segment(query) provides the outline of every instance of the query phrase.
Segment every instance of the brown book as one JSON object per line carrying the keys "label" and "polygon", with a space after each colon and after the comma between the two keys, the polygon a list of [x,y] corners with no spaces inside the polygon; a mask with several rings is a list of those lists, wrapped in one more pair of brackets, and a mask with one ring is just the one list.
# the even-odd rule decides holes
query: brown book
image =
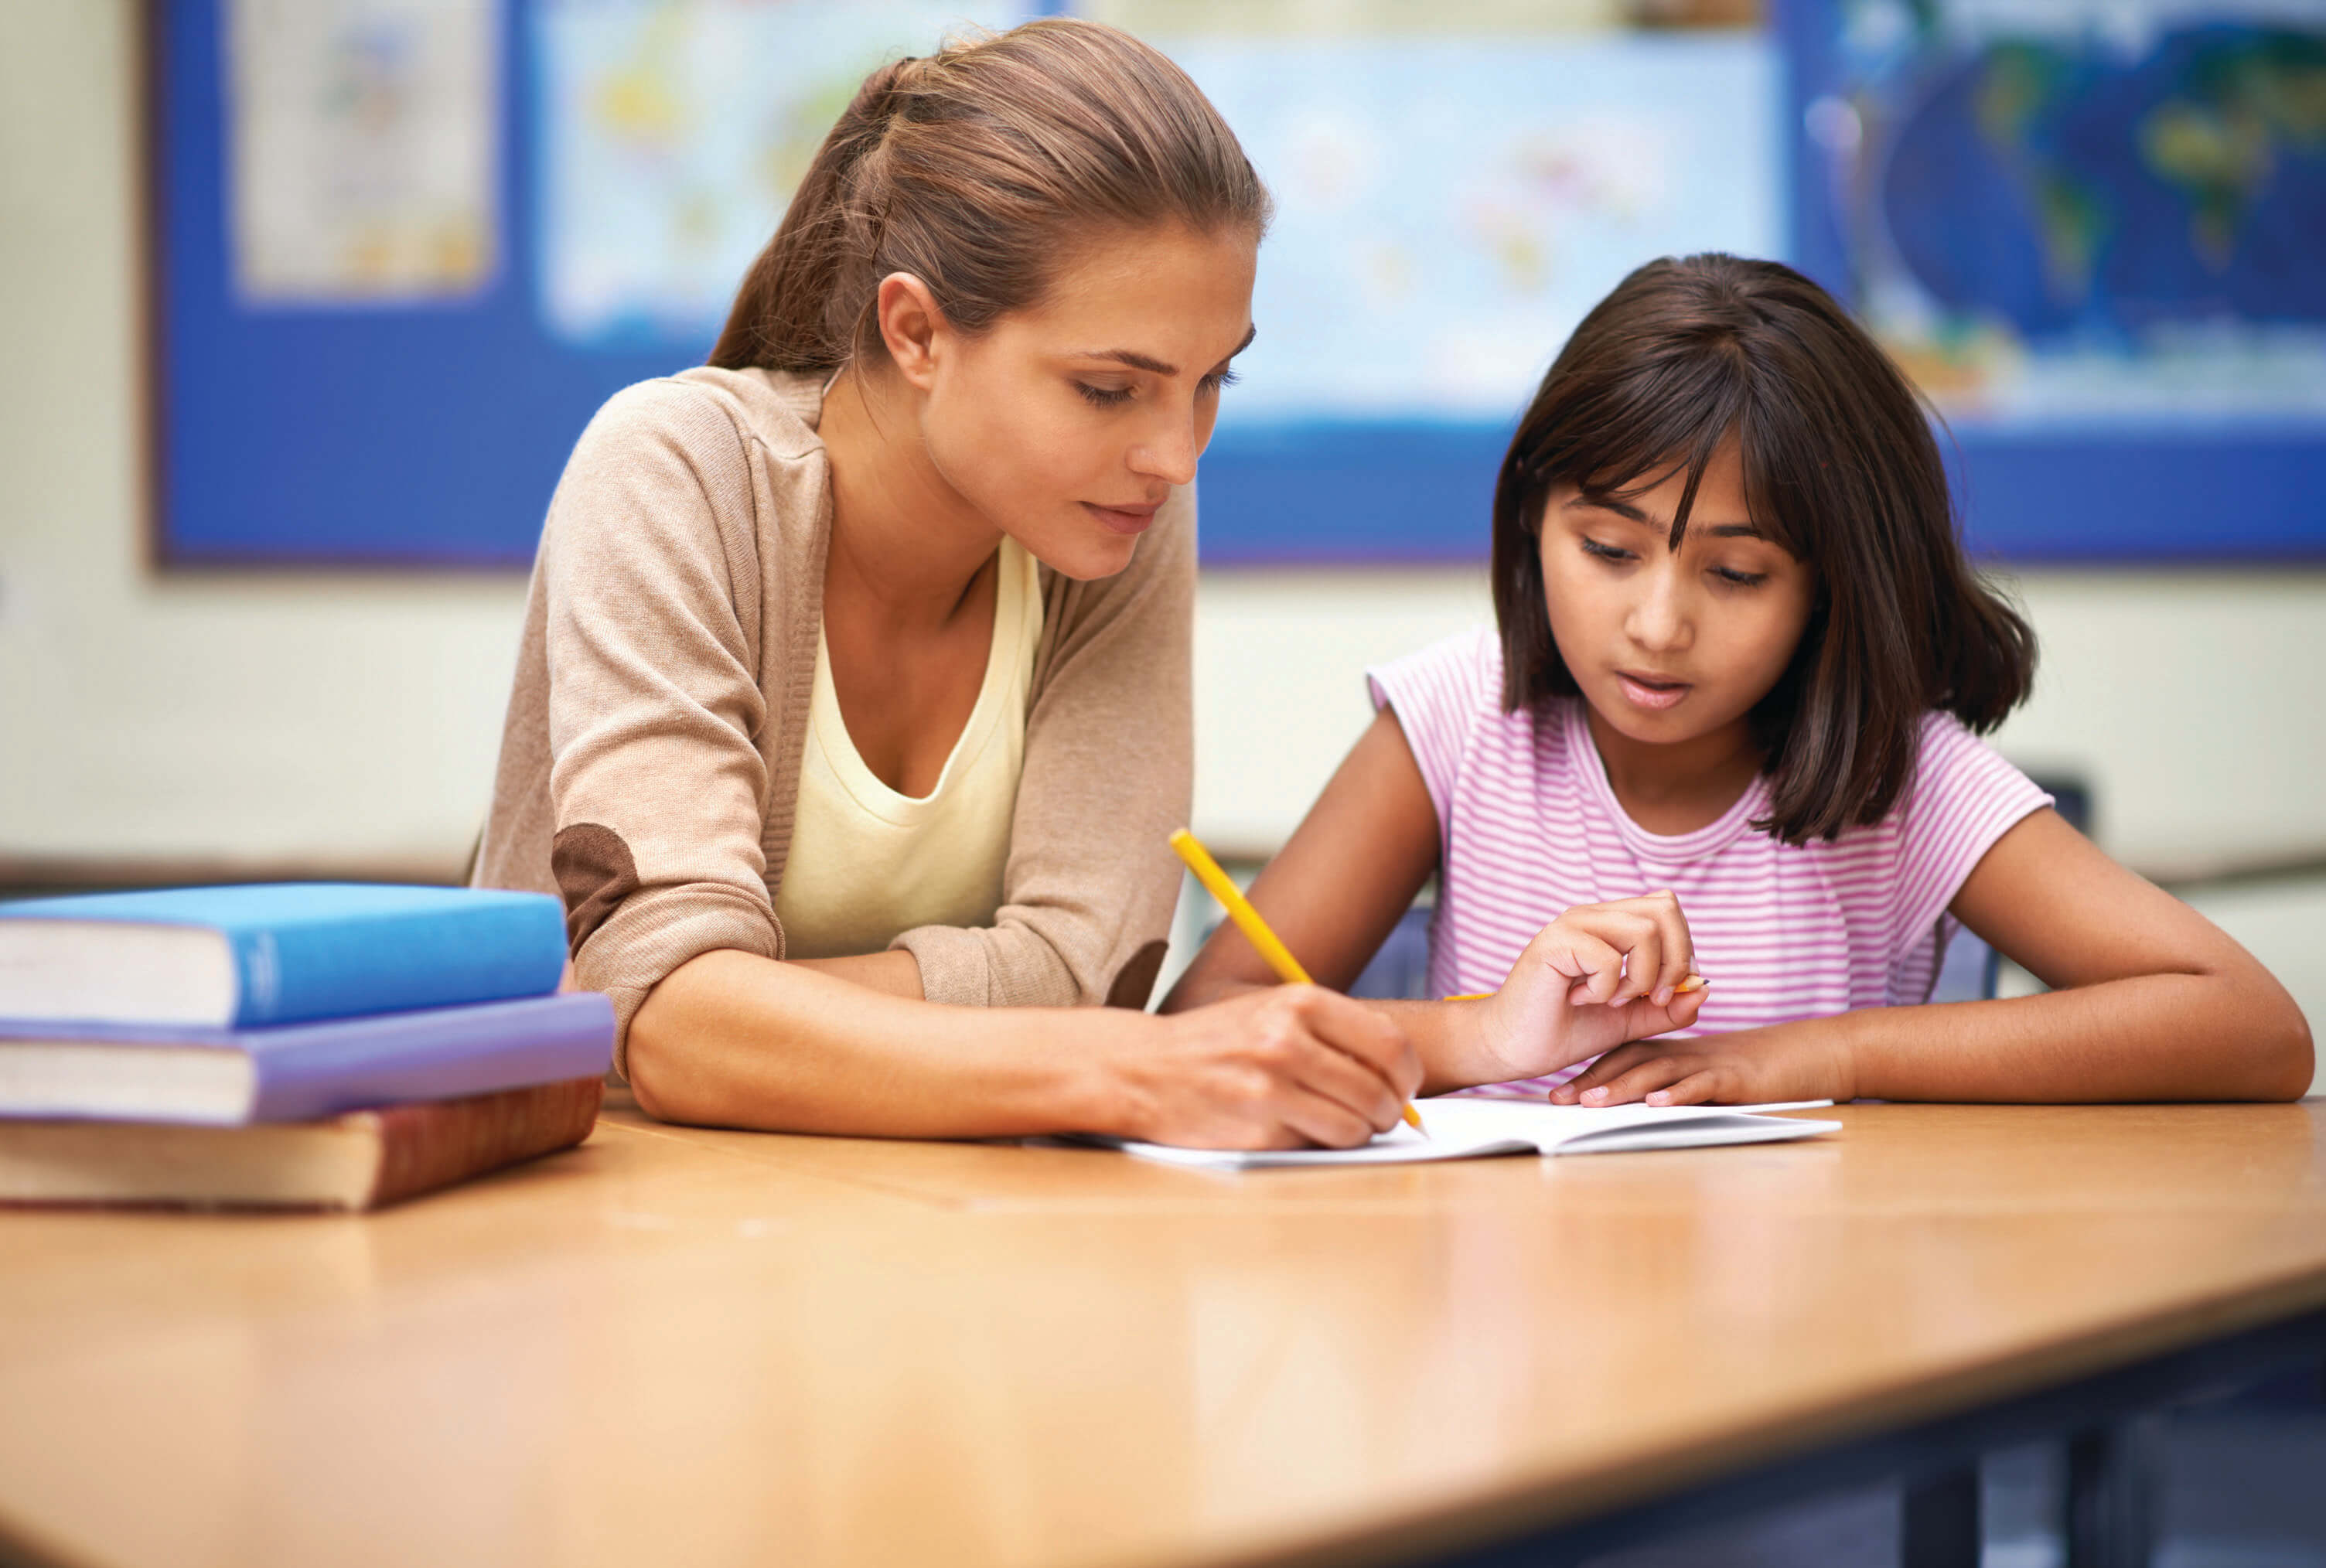
{"label": "brown book", "polygon": [[603,1090],[602,1079],[588,1077],[477,1096],[356,1111],[314,1121],[225,1127],[86,1120],[0,1120],[0,1204],[149,1205],[201,1208],[292,1208],[355,1211],[373,1209],[580,1143],[594,1126]]}

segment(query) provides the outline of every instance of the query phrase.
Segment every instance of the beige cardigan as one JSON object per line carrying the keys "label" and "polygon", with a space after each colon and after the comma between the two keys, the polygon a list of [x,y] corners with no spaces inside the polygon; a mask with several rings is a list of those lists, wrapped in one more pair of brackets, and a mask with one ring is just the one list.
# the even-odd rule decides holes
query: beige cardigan
{"label": "beige cardigan", "polygon": [[[786,941],[771,905],[786,861],[818,642],[832,505],[818,381],[805,376],[701,368],[633,386],[611,398],[582,435],[554,496],[535,568],[489,816],[473,877],[476,885],[562,893],[578,984],[614,998],[620,1067],[628,1023],[652,987],[693,956],[725,948],[782,958]],[[967,1005],[1145,1005],[1158,973],[1180,877],[1167,836],[1186,820],[1193,780],[1189,647],[1196,560],[1192,495],[1176,493],[1121,575],[1084,584],[1042,568],[1044,609],[1002,904],[990,928],[915,928],[892,943],[914,953],[929,999]]]}

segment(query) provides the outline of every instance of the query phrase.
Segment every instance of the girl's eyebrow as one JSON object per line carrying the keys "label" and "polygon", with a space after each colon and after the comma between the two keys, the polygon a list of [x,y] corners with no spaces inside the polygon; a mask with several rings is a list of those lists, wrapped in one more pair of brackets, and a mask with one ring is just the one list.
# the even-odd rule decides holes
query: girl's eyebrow
{"label": "girl's eyebrow", "polygon": [[[1567,506],[1610,512],[1633,522],[1662,529],[1667,525],[1637,507],[1612,496],[1579,492]],[[1691,522],[1689,533],[1700,532],[1711,537],[1741,537],[1766,539],[1765,533],[1751,523],[1727,523],[1703,524]]]}
{"label": "girl's eyebrow", "polygon": [[1642,510],[1612,496],[1584,491],[1567,503],[1568,509],[1578,507],[1611,512],[1633,522],[1649,524],[1652,520]]}

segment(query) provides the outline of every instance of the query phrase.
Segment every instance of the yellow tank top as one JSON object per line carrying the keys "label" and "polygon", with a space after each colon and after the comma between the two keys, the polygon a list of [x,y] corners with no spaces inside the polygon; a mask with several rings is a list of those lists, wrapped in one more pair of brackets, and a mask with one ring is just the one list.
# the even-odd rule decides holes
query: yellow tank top
{"label": "yellow tank top", "polygon": [[900,794],[877,778],[861,759],[844,724],[821,631],[789,855],[775,904],[789,958],[817,958],[883,951],[901,932],[929,924],[971,927],[990,924],[999,905],[1023,758],[1028,695],[1043,618],[1037,564],[1014,540],[1000,546],[994,629],[985,675],[971,715],[931,793],[918,798]]}

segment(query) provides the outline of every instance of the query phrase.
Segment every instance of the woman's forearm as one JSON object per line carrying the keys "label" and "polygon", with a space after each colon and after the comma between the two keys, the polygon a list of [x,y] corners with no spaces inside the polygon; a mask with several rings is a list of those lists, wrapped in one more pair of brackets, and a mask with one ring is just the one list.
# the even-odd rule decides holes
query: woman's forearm
{"label": "woman's forearm", "polygon": [[1168,1019],[1115,1007],[989,1008],[944,1006],[881,993],[821,970],[730,950],[701,954],[661,981],[631,1021],[626,1066],[642,1108],[663,1119],[768,1130],[926,1138],[997,1137],[1080,1131],[1209,1147],[1350,1146],[1393,1126],[1422,1072],[1403,1034],[1366,1007],[1314,986],[1281,987]]}
{"label": "woman's forearm", "polygon": [[786,963],[736,951],[717,951],[692,960],[656,986],[630,1024],[626,1064],[642,1108],[665,1120],[760,1129],[915,1137],[1006,1137],[1073,1129],[1109,1130],[1102,1061],[1110,1047],[1149,1019],[1117,1009],[990,1009],[945,1007],[892,994],[876,971],[869,987],[830,971],[841,963],[872,964],[911,956],[901,952],[821,965]]}
{"label": "woman's forearm", "polygon": [[887,995],[915,1000],[926,999],[919,966],[911,951],[890,950],[877,953],[789,960],[795,967],[832,976]]}
{"label": "woman's forearm", "polygon": [[1877,1008],[1786,1026],[1787,1032],[1829,1033],[1845,1044],[1856,1098],[1904,1100],[2033,1102],[2292,1099],[2306,1093],[2314,1069],[2310,1033],[2291,998],[2256,966],[2258,985],[2224,975],[2173,973],[2130,977],[2024,997],[1909,1007]]}

